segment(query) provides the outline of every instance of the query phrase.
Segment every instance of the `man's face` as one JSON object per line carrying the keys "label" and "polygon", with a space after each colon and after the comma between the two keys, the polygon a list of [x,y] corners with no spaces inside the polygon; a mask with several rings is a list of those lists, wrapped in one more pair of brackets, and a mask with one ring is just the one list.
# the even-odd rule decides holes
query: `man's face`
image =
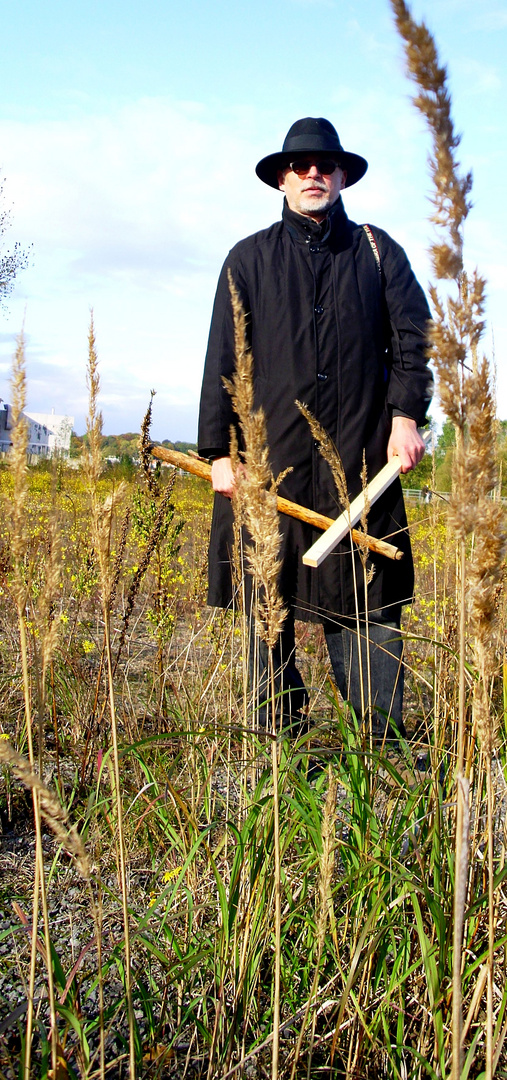
{"label": "man's face", "polygon": [[289,167],[278,173],[279,188],[284,192],[290,209],[305,216],[309,216],[317,221],[321,221],[338,198],[341,190],[345,187],[347,173],[338,165],[330,175],[322,171],[318,164],[333,159],[326,159],[325,155],[315,156],[309,155],[305,160],[309,167],[300,176]]}

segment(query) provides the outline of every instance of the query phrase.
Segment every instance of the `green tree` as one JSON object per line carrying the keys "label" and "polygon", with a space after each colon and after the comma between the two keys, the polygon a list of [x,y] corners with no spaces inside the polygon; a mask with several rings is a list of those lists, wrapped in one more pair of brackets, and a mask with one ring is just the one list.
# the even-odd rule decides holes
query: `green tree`
{"label": "green tree", "polygon": [[502,496],[507,496],[507,420],[503,420],[499,422],[498,438],[499,456],[499,474]]}
{"label": "green tree", "polygon": [[443,428],[438,440],[435,455],[435,485],[437,490],[441,491],[450,492],[452,487],[452,472],[455,442],[455,429],[451,420],[447,419],[444,423]]}
{"label": "green tree", "polygon": [[31,247],[23,250],[17,241],[11,250],[4,250],[1,239],[11,224],[10,211],[3,206],[4,194],[3,181],[0,185],[0,308],[5,306],[6,299],[12,291],[18,271],[27,267],[31,254]]}

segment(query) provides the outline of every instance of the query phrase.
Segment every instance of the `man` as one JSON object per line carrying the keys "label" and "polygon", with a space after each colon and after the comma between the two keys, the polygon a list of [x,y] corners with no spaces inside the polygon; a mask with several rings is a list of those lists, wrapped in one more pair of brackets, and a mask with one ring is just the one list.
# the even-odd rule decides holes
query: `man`
{"label": "man", "polygon": [[[423,458],[424,444],[417,427],[425,422],[432,381],[426,362],[427,303],[402,249],[385,232],[348,221],[340,192],[360,180],[368,168],[364,157],[344,150],[334,127],[324,118],[304,118],[290,128],[281,151],[264,157],[255,168],[259,179],[285,193],[282,221],[236,244],[226,260],[217,288],[204,374],[199,427],[199,452],[211,458],[215,498],[209,556],[209,604],[223,606],[231,603],[232,494],[235,480],[229,453],[229,427],[238,422],[221,378],[234,370],[233,324],[227,274],[229,268],[246,312],[254,363],[255,404],[264,408],[273,475],[291,467],[279,494],[333,518],[341,511],[329,467],[322,457],[294,400],[303,401],[332,438],[343,461],[351,500],[360,492],[363,450],[370,480],[395,453],[400,457],[402,473],[410,470]],[[405,734],[402,715],[403,674],[399,630],[402,605],[412,600],[413,568],[401,487],[397,480],[370,510],[367,529],[373,536],[392,539],[405,553],[401,563],[376,555],[369,559],[372,581],[365,589],[362,565],[348,538],[315,570],[302,565],[302,556],[318,536],[309,525],[281,515],[282,565],[280,588],[289,609],[277,660],[283,672],[284,722],[298,717],[307,697],[294,661],[294,617],[322,621],[336,681],[344,700],[350,700],[358,716],[370,717],[375,738]],[[362,632],[362,655],[359,659],[357,626]]]}

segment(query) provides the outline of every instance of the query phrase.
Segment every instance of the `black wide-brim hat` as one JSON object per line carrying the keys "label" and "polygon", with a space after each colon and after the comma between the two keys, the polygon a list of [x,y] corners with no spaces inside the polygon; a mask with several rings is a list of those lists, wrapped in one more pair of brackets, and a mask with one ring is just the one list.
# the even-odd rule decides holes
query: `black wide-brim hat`
{"label": "black wide-brim hat", "polygon": [[295,122],[288,131],[281,152],[268,155],[258,163],[255,170],[258,177],[269,186],[278,189],[278,173],[299,157],[310,155],[325,155],[336,157],[347,174],[345,187],[348,187],[358,182],[364,175],[368,167],[367,161],[361,156],[344,150],[336,130],[330,122],[323,118],[306,117]]}

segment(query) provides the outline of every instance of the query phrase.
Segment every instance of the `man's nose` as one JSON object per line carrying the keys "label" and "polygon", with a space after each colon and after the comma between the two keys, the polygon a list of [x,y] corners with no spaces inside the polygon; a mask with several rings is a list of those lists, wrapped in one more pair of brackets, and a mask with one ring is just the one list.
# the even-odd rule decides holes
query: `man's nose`
{"label": "man's nose", "polygon": [[322,175],[321,174],[317,165],[317,164],[313,163],[310,167],[308,174],[310,176],[316,178],[314,177],[319,177]]}

